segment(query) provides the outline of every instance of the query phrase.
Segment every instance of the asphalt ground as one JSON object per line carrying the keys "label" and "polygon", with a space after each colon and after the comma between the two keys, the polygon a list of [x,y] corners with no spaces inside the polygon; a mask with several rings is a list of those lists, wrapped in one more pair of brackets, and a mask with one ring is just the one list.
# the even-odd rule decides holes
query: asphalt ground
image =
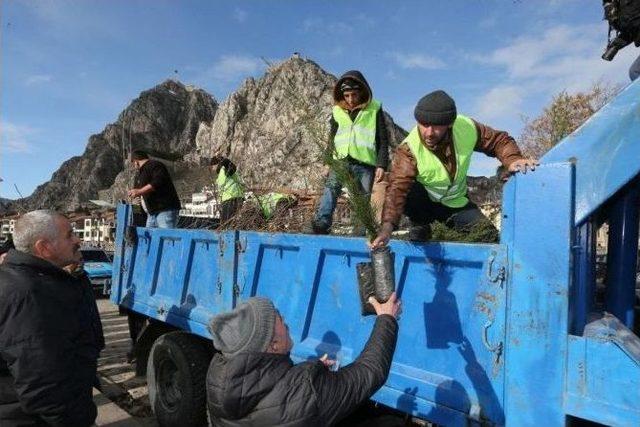
{"label": "asphalt ground", "polygon": [[[98,299],[97,302],[103,326],[106,346],[98,360],[98,373],[101,383],[102,393],[95,398],[99,413],[96,424],[112,427],[127,427],[131,426],[156,427],[157,423],[150,408],[146,383],[146,377],[135,377],[135,365],[128,363],[126,355],[130,344],[127,317],[118,315],[118,307],[106,299]],[[129,415],[128,419],[120,412],[115,421],[110,421],[113,417],[105,413],[109,411],[118,412],[114,407],[103,401],[106,400],[114,404]]]}

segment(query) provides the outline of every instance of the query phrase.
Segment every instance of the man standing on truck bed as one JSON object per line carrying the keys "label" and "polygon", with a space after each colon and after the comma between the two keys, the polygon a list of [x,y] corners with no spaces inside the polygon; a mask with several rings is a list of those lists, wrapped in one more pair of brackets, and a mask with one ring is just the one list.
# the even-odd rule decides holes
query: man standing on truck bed
{"label": "man standing on truck bed", "polygon": [[478,151],[499,159],[506,170],[511,174],[535,169],[538,161],[524,158],[513,138],[507,132],[495,130],[463,115],[458,114],[454,100],[441,89],[430,93],[421,98],[415,108],[414,113],[417,124],[397,149],[391,169],[382,216],[382,227],[378,236],[370,245],[375,248],[386,245],[403,212],[407,215],[411,223],[409,240],[427,240],[430,234],[430,224],[435,221],[445,222],[458,228],[471,226],[484,218],[477,206],[467,198],[467,174],[473,152]]}
{"label": "man standing on truck bed", "polygon": [[244,191],[238,175],[236,166],[230,159],[220,156],[215,156],[211,158],[209,163],[211,171],[216,175],[216,188],[218,197],[220,216],[220,223],[223,224],[230,220],[242,206],[244,199]]}
{"label": "man standing on truck bed", "polygon": [[[372,97],[372,90],[360,71],[352,70],[342,75],[335,85],[333,90],[334,104],[330,121],[329,146],[333,151],[334,158],[345,160],[350,174],[359,182],[362,193],[370,195],[373,183],[382,181],[388,162],[388,138],[381,103]],[[343,185],[334,171],[330,170],[327,177],[317,212],[310,228],[316,234],[327,234],[332,224],[332,220],[338,196]]]}
{"label": "man standing on truck bed", "polygon": [[150,159],[146,152],[139,150],[134,150],[131,154],[131,160],[137,170],[134,182],[134,188],[128,191],[128,196],[132,198],[141,197],[143,208],[147,214],[146,227],[169,228],[176,228],[179,210],[181,206],[177,193],[166,166],[161,162],[156,160]]}
{"label": "man standing on truck bed", "polygon": [[19,218],[15,225],[14,239],[15,249],[10,250],[0,269],[0,426],[89,426],[95,421],[97,411],[91,395],[96,378],[98,355],[103,344],[99,322],[86,297],[86,285],[65,271],[63,267],[81,261],[80,243],[66,217],[53,211],[40,210],[30,212]]}
{"label": "man standing on truck bed", "polygon": [[231,312],[220,314],[213,318],[210,325],[214,346],[218,351],[211,362],[207,376],[207,396],[209,413],[215,426],[331,426],[353,411],[383,385],[388,375],[397,338],[400,303],[394,293],[386,303],[380,304],[372,296],[370,302],[375,309],[377,316],[372,333],[363,351],[354,362],[334,372],[328,369],[333,363],[325,358],[294,365],[289,356],[293,344],[285,322],[270,300],[262,297],[254,297],[239,305]]}

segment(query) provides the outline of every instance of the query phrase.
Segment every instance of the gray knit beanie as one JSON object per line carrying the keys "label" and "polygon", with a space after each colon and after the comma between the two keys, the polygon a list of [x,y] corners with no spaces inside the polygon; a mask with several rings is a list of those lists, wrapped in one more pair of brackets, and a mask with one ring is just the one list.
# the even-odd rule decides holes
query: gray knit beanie
{"label": "gray knit beanie", "polygon": [[252,297],[245,302],[237,305],[233,311],[217,315],[210,321],[210,331],[212,335],[214,347],[227,357],[233,357],[240,353],[255,352],[265,352],[273,339],[276,314],[276,310],[273,304],[269,299],[262,297]]}
{"label": "gray knit beanie", "polygon": [[414,117],[421,125],[451,125],[455,121],[457,114],[456,106],[454,100],[445,92],[441,90],[437,90],[426,95],[419,100],[414,111]]}

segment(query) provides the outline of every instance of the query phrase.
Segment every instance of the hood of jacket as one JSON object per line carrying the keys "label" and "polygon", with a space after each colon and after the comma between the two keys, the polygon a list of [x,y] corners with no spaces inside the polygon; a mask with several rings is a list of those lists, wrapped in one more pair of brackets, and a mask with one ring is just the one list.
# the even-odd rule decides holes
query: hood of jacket
{"label": "hood of jacket", "polygon": [[372,91],[368,83],[361,72],[356,70],[350,70],[345,73],[339,78],[334,87],[333,93],[334,103],[342,108],[347,109],[342,93],[340,89],[341,84],[347,79],[352,79],[357,81],[361,83],[365,91],[366,98],[357,108],[363,108],[371,101],[372,97]]}
{"label": "hood of jacket", "polygon": [[264,353],[244,353],[229,359],[220,354],[216,354],[210,365],[207,380],[208,402],[212,415],[226,419],[235,420],[243,418],[252,411],[261,400],[268,394],[294,365],[288,355]]}

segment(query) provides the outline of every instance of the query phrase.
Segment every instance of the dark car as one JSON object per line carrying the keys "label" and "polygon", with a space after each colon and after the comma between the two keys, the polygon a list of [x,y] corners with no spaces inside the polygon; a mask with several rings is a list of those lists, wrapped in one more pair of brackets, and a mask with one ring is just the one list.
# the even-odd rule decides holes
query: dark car
{"label": "dark car", "polygon": [[84,268],[95,290],[107,296],[110,292],[113,266],[112,261],[108,254],[103,249],[97,248],[83,248],[81,251],[84,262]]}

